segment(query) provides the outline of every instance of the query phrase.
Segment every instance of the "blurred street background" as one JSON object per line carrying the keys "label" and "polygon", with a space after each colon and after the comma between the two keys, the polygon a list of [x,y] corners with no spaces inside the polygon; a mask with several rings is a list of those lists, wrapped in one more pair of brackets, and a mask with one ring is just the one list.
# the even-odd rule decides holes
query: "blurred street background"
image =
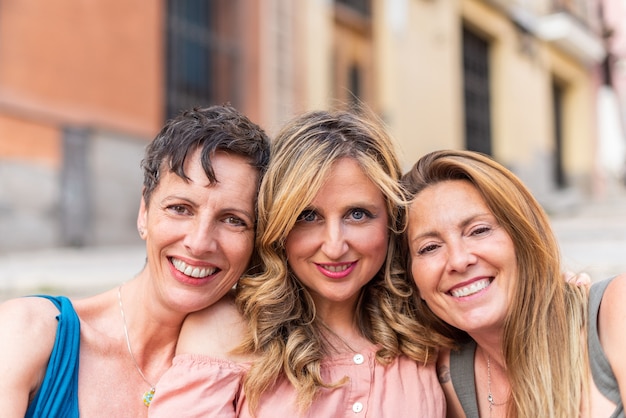
{"label": "blurred street background", "polygon": [[132,277],[143,266],[144,252],[135,228],[142,183],[140,164],[144,149],[168,118],[187,108],[230,102],[272,135],[294,114],[313,109],[366,107],[380,118],[397,141],[405,171],[423,154],[439,148],[467,149],[484,152],[511,169],[525,182],[549,214],[560,242],[566,267],[601,278],[626,270],[626,0],[157,0],[87,2],[80,0],[0,0],[0,298],[39,292],[84,295],[104,290]]}

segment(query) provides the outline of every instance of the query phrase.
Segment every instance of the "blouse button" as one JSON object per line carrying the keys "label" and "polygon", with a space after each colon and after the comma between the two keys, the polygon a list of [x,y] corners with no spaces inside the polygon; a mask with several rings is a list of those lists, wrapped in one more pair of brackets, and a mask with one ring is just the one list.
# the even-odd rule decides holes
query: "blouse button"
{"label": "blouse button", "polygon": [[353,358],[354,363],[358,365],[362,364],[364,361],[364,356],[361,354],[355,354]]}
{"label": "blouse button", "polygon": [[358,413],[362,411],[363,409],[363,404],[359,402],[355,402],[352,407],[352,409],[354,413]]}

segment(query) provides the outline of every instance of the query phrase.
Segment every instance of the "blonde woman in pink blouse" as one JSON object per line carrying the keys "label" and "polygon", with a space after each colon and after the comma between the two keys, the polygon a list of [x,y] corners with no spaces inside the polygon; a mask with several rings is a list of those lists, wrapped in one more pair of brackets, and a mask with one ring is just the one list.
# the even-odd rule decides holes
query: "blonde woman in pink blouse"
{"label": "blonde woman in pink blouse", "polygon": [[160,380],[150,412],[152,417],[400,417],[419,416],[436,418],[445,416],[445,400],[434,370],[435,348],[445,343],[414,319],[414,289],[406,279],[397,250],[397,239],[404,226],[406,203],[399,185],[400,167],[391,139],[374,120],[346,112],[313,112],[297,117],[287,124],[273,142],[270,166],[261,186],[256,246],[262,259],[262,273],[241,278],[234,298],[226,298],[204,311],[189,316],[181,333],[173,366]]}

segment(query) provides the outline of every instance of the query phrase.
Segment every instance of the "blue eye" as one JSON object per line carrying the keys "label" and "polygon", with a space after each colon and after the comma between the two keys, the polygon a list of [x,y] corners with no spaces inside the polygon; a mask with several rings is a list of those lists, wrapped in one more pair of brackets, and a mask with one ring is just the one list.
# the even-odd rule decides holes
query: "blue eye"
{"label": "blue eye", "polygon": [[366,219],[370,219],[375,217],[370,212],[364,209],[360,208],[356,208],[354,209],[353,209],[349,212],[349,216],[352,220],[357,221],[362,221]]}
{"label": "blue eye", "polygon": [[352,211],[352,217],[357,220],[361,220],[362,219],[366,216],[365,212],[359,209]]}
{"label": "blue eye", "polygon": [[297,221],[300,222],[312,222],[316,220],[317,219],[317,215],[315,211],[311,210],[305,210],[298,216]]}

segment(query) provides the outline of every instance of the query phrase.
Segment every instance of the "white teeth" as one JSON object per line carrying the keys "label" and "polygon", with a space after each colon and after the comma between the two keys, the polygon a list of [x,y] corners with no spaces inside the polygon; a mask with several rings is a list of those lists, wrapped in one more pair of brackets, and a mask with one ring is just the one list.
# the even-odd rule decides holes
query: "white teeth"
{"label": "white teeth", "polygon": [[483,279],[473,283],[468,286],[451,290],[450,293],[455,297],[463,297],[471,295],[478,292],[483,289],[489,286],[491,280],[487,279]]}
{"label": "white teeth", "polygon": [[330,266],[324,265],[323,268],[331,272],[341,272],[346,270],[351,266],[347,264],[346,265],[334,266]]}
{"label": "white teeth", "polygon": [[188,276],[196,278],[201,278],[206,277],[212,274],[214,274],[217,268],[205,268],[193,267],[188,265],[183,261],[172,257],[172,263],[177,270]]}

